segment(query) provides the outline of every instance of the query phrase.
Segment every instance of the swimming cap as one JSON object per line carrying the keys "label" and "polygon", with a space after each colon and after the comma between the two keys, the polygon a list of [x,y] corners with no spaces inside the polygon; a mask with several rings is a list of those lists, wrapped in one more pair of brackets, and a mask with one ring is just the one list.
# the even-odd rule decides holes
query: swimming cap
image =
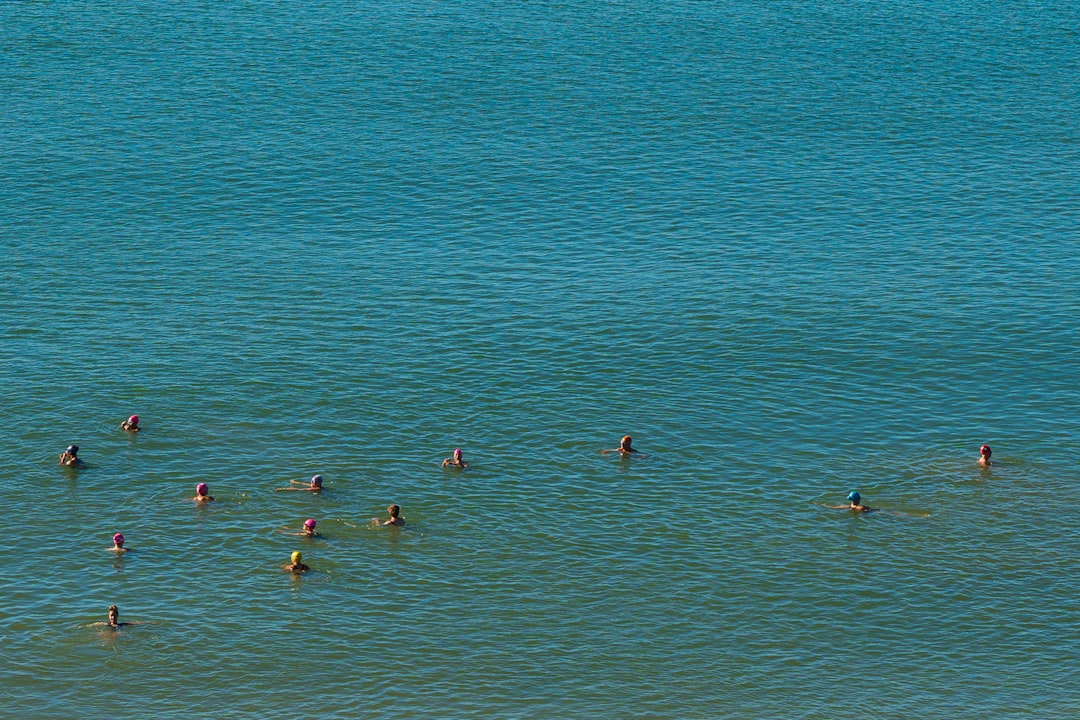
{"label": "swimming cap", "polygon": [[291,559],[292,563],[296,564],[300,563],[302,559],[302,555],[300,551],[294,551],[291,555]]}
{"label": "swimming cap", "polygon": [[116,545],[122,545],[125,539],[122,533],[115,533],[112,539]]}
{"label": "swimming cap", "polygon": [[983,444],[980,449],[980,453],[986,452],[987,453],[992,453],[990,446],[986,444]]}
{"label": "swimming cap", "polygon": [[77,454],[79,447],[76,445],[69,445],[65,451],[71,454]]}
{"label": "swimming cap", "polygon": [[456,448],[454,451],[454,455],[460,455],[462,452],[460,448]]}
{"label": "swimming cap", "polygon": [[133,425],[138,423],[139,419],[137,415],[131,415],[128,420],[129,424]]}
{"label": "swimming cap", "polygon": [[321,487],[323,482],[323,476],[319,475],[313,476],[311,481],[312,485],[316,486]]}
{"label": "swimming cap", "polygon": [[861,500],[861,495],[856,491],[852,491],[847,497],[848,500],[854,503],[858,504]]}
{"label": "swimming cap", "polygon": [[206,483],[199,483],[196,487],[196,491],[198,495],[207,495],[208,491],[208,487]]}
{"label": "swimming cap", "polygon": [[314,529],[317,524],[316,520],[308,518],[304,523],[304,527],[310,530]]}

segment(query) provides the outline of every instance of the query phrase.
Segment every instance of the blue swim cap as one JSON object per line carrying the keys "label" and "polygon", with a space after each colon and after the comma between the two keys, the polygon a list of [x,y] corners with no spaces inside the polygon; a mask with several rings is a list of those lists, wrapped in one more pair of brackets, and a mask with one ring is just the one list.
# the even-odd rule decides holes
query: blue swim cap
{"label": "blue swim cap", "polygon": [[858,504],[861,500],[861,495],[857,491],[852,491],[847,497],[848,501]]}

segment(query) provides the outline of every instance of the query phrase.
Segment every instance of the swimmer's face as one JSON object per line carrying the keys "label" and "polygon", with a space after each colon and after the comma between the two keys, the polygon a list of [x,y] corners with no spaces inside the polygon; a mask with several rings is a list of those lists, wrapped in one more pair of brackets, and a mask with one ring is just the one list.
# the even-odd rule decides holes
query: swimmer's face
{"label": "swimmer's face", "polygon": [[108,612],[109,624],[117,624],[118,620],[118,609],[111,607]]}
{"label": "swimmer's face", "polygon": [[630,435],[624,436],[621,440],[621,447],[624,449],[629,449],[632,443],[632,439]]}
{"label": "swimmer's face", "polygon": [[462,457],[462,451],[459,449],[455,449],[453,455],[456,460],[460,460]]}

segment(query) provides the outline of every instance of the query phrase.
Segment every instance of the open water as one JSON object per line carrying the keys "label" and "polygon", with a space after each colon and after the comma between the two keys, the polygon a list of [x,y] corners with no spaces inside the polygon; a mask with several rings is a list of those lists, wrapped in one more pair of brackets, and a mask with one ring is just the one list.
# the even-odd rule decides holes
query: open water
{"label": "open water", "polygon": [[[23,718],[1074,718],[1080,715],[1080,365],[1079,6],[1063,0],[867,2],[863,0],[312,2],[7,2],[0,5],[0,464],[8,518],[2,538],[0,716]],[[853,488],[884,512],[861,516],[812,504],[840,504]],[[327,478],[322,496],[272,490],[317,473]],[[114,634],[92,626],[114,602],[132,625]],[[370,526],[390,502],[403,506],[404,531]],[[601,456],[628,432],[646,459]],[[68,443],[80,444],[83,470],[60,469],[55,458]],[[278,569],[297,548],[314,571],[297,579]],[[282,533],[314,517],[324,537],[308,541]],[[438,466],[459,445],[473,466],[463,473]],[[201,480],[218,499],[204,508],[189,501]],[[118,530],[134,550],[120,559],[106,549]],[[973,462],[986,441],[999,464],[981,471]],[[129,413],[143,418],[138,436],[117,429]]]}

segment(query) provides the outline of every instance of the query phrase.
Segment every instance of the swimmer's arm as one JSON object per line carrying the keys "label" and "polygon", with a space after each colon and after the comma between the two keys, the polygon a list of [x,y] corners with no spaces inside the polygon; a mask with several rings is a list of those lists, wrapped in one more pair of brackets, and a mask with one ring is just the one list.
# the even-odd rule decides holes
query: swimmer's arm
{"label": "swimmer's arm", "polygon": [[442,462],[442,467],[446,467],[452,463],[452,459],[450,458],[445,458]]}

